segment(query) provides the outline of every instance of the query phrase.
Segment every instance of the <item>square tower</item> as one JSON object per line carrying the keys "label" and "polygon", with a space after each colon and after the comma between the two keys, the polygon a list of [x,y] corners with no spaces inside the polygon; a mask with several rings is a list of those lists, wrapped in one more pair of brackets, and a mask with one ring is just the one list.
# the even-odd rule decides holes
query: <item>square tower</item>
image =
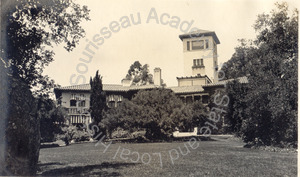
{"label": "square tower", "polygon": [[184,76],[188,77],[201,75],[202,76],[207,76],[213,83],[218,81],[217,75],[218,65],[217,44],[220,44],[220,42],[214,31],[199,30],[185,34],[179,35],[179,37],[183,43],[183,49],[184,71]]}

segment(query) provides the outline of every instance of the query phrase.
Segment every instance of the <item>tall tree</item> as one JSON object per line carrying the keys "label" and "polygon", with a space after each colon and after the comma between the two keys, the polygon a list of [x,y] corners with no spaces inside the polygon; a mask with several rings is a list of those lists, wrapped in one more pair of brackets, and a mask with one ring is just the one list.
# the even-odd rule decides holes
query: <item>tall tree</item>
{"label": "tall tree", "polygon": [[58,0],[47,1],[45,0],[38,1],[24,0],[20,1],[16,0],[11,0],[8,4],[12,4],[6,14],[1,13],[1,17],[8,17],[1,21],[1,31],[1,35],[6,33],[6,45],[1,51],[1,67],[5,66],[5,73],[9,80],[6,92],[8,94],[7,107],[8,112],[6,116],[1,118],[6,119],[5,130],[5,136],[1,137],[7,144],[5,151],[5,160],[6,164],[0,173],[4,175],[35,175],[37,168],[37,164],[39,155],[40,135],[40,119],[43,115],[42,110],[43,104],[37,99],[33,97],[33,89],[42,89],[44,92],[35,92],[42,97],[45,92],[54,83],[42,75],[43,70],[53,59],[54,53],[51,47],[56,44],[65,44],[65,49],[71,51],[84,35],[84,31],[80,25],[80,21],[89,19],[88,14],[89,12],[86,6],[82,7],[71,0],[62,1]]}
{"label": "tall tree", "polygon": [[231,79],[239,77],[242,77],[250,74],[250,70],[251,66],[252,65],[254,60],[256,60],[256,56],[253,56],[253,52],[256,48],[253,44],[253,40],[239,39],[240,45],[235,48],[235,52],[230,59],[230,60],[224,63],[221,70],[225,73],[224,74],[220,74],[220,78],[222,78],[222,80],[227,79]]}
{"label": "tall tree", "polygon": [[91,92],[90,99],[91,106],[90,107],[91,116],[95,124],[98,125],[101,121],[103,117],[102,114],[103,112],[106,108],[106,96],[104,91],[103,90],[102,78],[98,72],[97,70],[95,77],[90,79]]}
{"label": "tall tree", "polygon": [[[297,139],[297,92],[298,86],[297,82],[298,48],[298,11],[296,8],[290,16],[287,3],[276,3],[276,8],[269,14],[265,14],[259,15],[254,27],[258,34],[256,40],[254,40],[252,46],[245,46],[242,53],[237,50],[232,59],[228,63],[232,66],[237,65],[233,67],[224,68],[228,74],[233,73],[233,75],[244,75],[248,73],[249,85],[241,93],[245,94],[241,100],[232,99],[241,103],[235,105],[247,105],[243,110],[243,114],[235,113],[235,117],[244,115],[235,121],[242,121],[239,132],[241,132],[246,142],[251,142],[256,144],[275,145],[296,145]],[[234,60],[247,61],[242,64],[234,63]],[[239,87],[231,87],[231,89],[240,90]],[[238,72],[237,68],[244,68]],[[230,69],[236,70],[230,73]],[[240,108],[235,111],[241,111]]]}
{"label": "tall tree", "polygon": [[131,80],[132,80],[132,84],[136,85],[140,85],[153,84],[153,75],[149,73],[149,66],[148,64],[142,65],[139,61],[135,61],[130,67],[127,74],[125,78]]}

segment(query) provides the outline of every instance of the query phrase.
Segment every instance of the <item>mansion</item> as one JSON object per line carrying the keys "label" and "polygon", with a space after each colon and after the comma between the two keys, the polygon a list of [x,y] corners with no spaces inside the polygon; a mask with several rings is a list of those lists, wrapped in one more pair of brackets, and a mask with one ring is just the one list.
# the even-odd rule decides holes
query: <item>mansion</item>
{"label": "mansion", "polygon": [[[178,86],[174,87],[164,87],[162,84],[162,70],[159,68],[155,68],[153,77],[154,83],[146,85],[133,85],[131,80],[123,79],[120,85],[114,84],[103,84],[103,89],[106,94],[106,101],[108,108],[116,107],[121,103],[123,99],[130,99],[140,90],[150,90],[156,88],[163,88],[170,89],[185,103],[191,103],[196,100],[200,101],[204,104],[207,104],[215,89],[224,88],[227,81],[229,80],[218,81],[218,63],[217,46],[220,42],[214,31],[199,30],[191,33],[179,35],[179,37],[183,44],[184,76],[178,78],[177,76]],[[80,85],[76,85],[63,87],[54,89],[55,94],[61,106],[67,108],[69,117],[68,124],[88,124],[92,122],[89,111],[90,105],[90,84],[84,84]],[[246,77],[239,78],[239,82],[244,83],[248,82]]]}

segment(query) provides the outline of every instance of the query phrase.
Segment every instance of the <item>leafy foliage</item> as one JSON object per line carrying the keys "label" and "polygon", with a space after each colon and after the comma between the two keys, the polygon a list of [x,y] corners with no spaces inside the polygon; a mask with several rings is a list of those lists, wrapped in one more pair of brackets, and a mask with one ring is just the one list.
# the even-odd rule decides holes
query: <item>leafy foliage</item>
{"label": "leafy foliage", "polygon": [[226,93],[230,99],[230,101],[227,108],[227,112],[225,116],[228,121],[227,123],[229,126],[229,131],[231,132],[235,132],[237,136],[241,137],[243,135],[242,126],[245,125],[244,119],[246,119],[247,115],[244,109],[248,106],[246,102],[244,101],[247,94],[248,86],[248,85],[238,83],[238,82],[234,80],[233,82],[227,83]]}
{"label": "leafy foliage", "polygon": [[199,102],[189,105],[185,105],[170,89],[154,89],[152,90],[141,90],[135,95],[131,101],[127,100],[123,101],[117,108],[110,109],[105,113],[105,117],[102,122],[110,133],[118,127],[121,127],[132,132],[137,130],[146,129],[146,138],[153,140],[165,140],[170,138],[176,127],[182,131],[191,131],[195,126],[203,126],[206,114],[206,108]]}
{"label": "leafy foliage", "polygon": [[47,2],[31,1],[20,1],[16,7],[15,11],[12,13],[7,26],[8,42],[7,40],[8,48],[7,55],[8,60],[6,61],[11,67],[11,71],[14,75],[18,75],[25,83],[31,86],[35,86],[39,84],[39,80],[43,78],[42,73],[43,69],[53,60],[54,53],[51,48],[55,44],[59,44],[64,43],[66,51],[71,51],[84,35],[84,31],[80,25],[81,20],[89,20],[89,11],[86,6],[81,7],[80,5],[76,4],[70,0],[63,1],[57,0]]}
{"label": "leafy foliage", "polygon": [[6,169],[14,175],[23,175],[21,176],[35,175],[37,168],[39,154],[40,138],[40,120],[47,121],[54,118],[62,119],[62,114],[61,110],[55,108],[54,110],[48,107],[50,90],[55,86],[54,81],[47,76],[42,75],[43,70],[53,59],[54,53],[51,48],[55,44],[65,44],[65,49],[71,51],[84,35],[84,31],[80,26],[80,21],[89,19],[88,15],[89,11],[85,6],[81,7],[70,0],[63,1],[59,0],[45,1],[20,0],[16,2],[17,6],[7,14],[0,14],[7,20],[3,23],[7,25],[5,30],[7,42],[6,49],[1,51],[3,55],[0,66],[5,68],[5,74],[9,79],[7,92],[8,98],[8,104],[7,124],[5,138],[7,143],[6,156]]}
{"label": "leafy foliage", "polygon": [[140,85],[153,84],[153,78],[152,74],[149,74],[149,66],[150,65],[146,64],[142,66],[139,61],[135,61],[130,67],[127,74],[125,78],[129,80],[132,80],[132,84],[136,85]]}
{"label": "leafy foliage", "polygon": [[[150,139],[162,139],[166,138],[171,135],[176,125],[175,122],[186,116],[186,112],[181,111],[185,108],[184,107],[180,99],[176,97],[174,93],[170,90],[162,89],[157,89],[149,91],[139,91],[136,96],[131,100],[137,106],[137,110],[139,110],[139,116],[136,120],[141,121],[141,126],[146,129],[146,137]],[[182,115],[178,113],[182,112]]]}
{"label": "leafy foliage", "polygon": [[48,142],[55,141],[55,136],[60,133],[61,133],[63,127],[66,120],[67,114],[66,109],[60,106],[57,107],[54,101],[50,99],[45,99],[42,97],[40,98],[39,99],[39,105],[40,109],[38,111],[41,116],[40,124],[41,136],[41,142]]}
{"label": "leafy foliage", "polygon": [[209,120],[216,128],[212,128],[210,129],[212,134],[226,134],[230,132],[231,133],[232,132],[228,127],[229,124],[230,126],[232,122],[228,122],[228,118],[225,117],[229,115],[231,116],[232,114],[230,111],[230,103],[232,103],[232,100],[227,99],[229,95],[224,89],[218,89],[214,90],[214,91],[210,97],[208,106],[210,110],[208,115],[207,117]]}
{"label": "leafy foliage", "polygon": [[[248,74],[249,85],[245,89],[236,83],[227,88],[233,102],[231,106],[231,114],[232,129],[243,137],[246,142],[257,144],[286,146],[285,145],[297,145],[297,92],[298,86],[297,82],[298,50],[298,12],[296,9],[290,17],[289,14],[287,3],[277,4],[277,9],[274,9],[269,15],[265,14],[259,15],[254,27],[258,33],[257,39],[253,41],[253,46],[246,46],[237,48],[235,53],[224,69],[225,73],[232,77]],[[241,61],[236,63],[234,61]]]}
{"label": "leafy foliage", "polygon": [[77,127],[73,125],[68,125],[70,126],[65,126],[63,127],[61,132],[58,134],[56,136],[57,139],[60,139],[64,141],[66,145],[68,145],[70,144],[72,140],[76,142],[84,141],[88,141],[91,137],[89,133],[86,131],[78,129]]}

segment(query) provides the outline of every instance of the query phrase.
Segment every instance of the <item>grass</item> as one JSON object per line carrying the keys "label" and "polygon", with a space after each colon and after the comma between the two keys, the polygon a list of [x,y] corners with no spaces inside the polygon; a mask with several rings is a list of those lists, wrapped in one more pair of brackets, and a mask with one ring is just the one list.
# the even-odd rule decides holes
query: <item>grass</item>
{"label": "grass", "polygon": [[[130,144],[122,143],[111,144],[104,154],[105,146],[100,144],[95,147],[95,143],[74,144],[64,147],[42,148],[40,152],[39,165],[40,170],[38,175],[57,176],[75,175],[82,176],[183,176],[187,177],[192,176],[284,176],[297,176],[297,153],[280,152],[272,152],[255,149],[242,148],[244,144],[236,140],[228,138],[220,138],[216,141],[199,141],[199,147],[193,150],[187,142],[157,143],[134,143]],[[173,158],[174,165],[171,158],[170,152]],[[139,154],[139,158],[137,162],[131,162],[137,160]],[[180,152],[181,148],[182,154]],[[149,162],[149,164],[144,163]]]}

